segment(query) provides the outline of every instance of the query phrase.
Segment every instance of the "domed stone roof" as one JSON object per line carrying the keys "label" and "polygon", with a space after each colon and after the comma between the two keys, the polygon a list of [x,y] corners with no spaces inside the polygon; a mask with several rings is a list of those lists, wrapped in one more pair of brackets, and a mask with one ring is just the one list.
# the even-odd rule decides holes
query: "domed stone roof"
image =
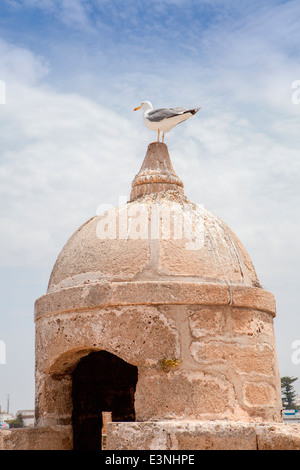
{"label": "domed stone roof", "polygon": [[152,143],[149,147],[141,169],[132,184],[131,200],[127,204],[91,218],[74,233],[63,248],[54,266],[49,282],[48,293],[57,291],[61,289],[108,281],[141,281],[145,280],[162,281],[171,280],[230,284],[259,287],[259,282],[250,258],[240,241],[225,223],[205,208],[190,202],[183,193],[183,185],[173,169],[166,144]]}

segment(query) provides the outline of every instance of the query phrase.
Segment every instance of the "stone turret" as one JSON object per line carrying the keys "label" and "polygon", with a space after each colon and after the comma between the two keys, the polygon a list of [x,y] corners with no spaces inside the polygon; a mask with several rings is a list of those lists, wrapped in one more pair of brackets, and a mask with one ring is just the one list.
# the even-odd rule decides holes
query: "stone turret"
{"label": "stone turret", "polygon": [[238,426],[243,423],[281,422],[281,394],[273,325],[275,310],[274,296],[261,287],[251,260],[240,241],[223,221],[203,207],[192,203],[184,195],[183,184],[174,171],[166,145],[158,142],[149,145],[141,170],[134,179],[129,203],[92,218],[74,233],[60,253],[51,274],[47,294],[36,301],[35,310],[36,332],[36,426],[71,426],[74,434],[74,448],[95,448],[101,446],[101,412],[111,412],[113,422],[107,425],[107,448],[169,448],[162,430],[169,426],[174,432],[184,428],[185,442],[177,448],[188,448],[197,432],[197,423],[220,422]]}

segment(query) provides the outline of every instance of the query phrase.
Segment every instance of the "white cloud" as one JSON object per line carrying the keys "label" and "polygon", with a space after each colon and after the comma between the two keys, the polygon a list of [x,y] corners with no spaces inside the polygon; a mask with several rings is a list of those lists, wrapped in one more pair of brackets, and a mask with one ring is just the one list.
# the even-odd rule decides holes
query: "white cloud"
{"label": "white cloud", "polygon": [[0,78],[6,82],[7,94],[7,100],[10,96],[10,84],[14,84],[18,83],[23,84],[34,84],[49,72],[49,68],[46,60],[37,56],[29,50],[24,47],[20,47],[5,41],[0,36],[0,52],[1,76]]}
{"label": "white cloud", "polygon": [[[31,230],[40,233],[52,257],[54,251],[61,248],[53,241],[55,234],[70,232],[94,211],[99,203],[118,201],[118,195],[130,194],[130,175],[134,176],[142,160],[147,140],[156,139],[155,135],[143,128],[141,115],[132,114],[131,121],[76,93],[60,93],[47,84],[47,69],[44,59],[37,57],[29,51],[16,48],[1,41],[3,57],[7,57],[7,50],[11,51],[10,61],[6,61],[6,70],[11,79],[9,90],[9,102],[2,110],[2,125],[5,129],[3,160],[0,176],[2,197],[5,202],[4,215],[13,219],[14,223],[6,228],[12,230],[19,223],[19,232],[24,234],[24,259],[30,263],[30,239],[34,240]],[[222,212],[225,219],[238,220],[237,226],[251,242],[255,243],[255,232],[262,230],[264,217],[270,206],[272,213],[271,227],[276,223],[277,214],[274,209],[274,201],[286,211],[291,197],[296,200],[298,196],[298,182],[292,180],[299,175],[299,165],[295,146],[289,144],[290,137],[297,138],[297,120],[294,114],[286,115],[285,126],[289,131],[289,139],[279,138],[273,133],[282,123],[279,116],[264,125],[268,132],[261,131],[261,122],[254,123],[239,103],[234,101],[229,111],[228,102],[222,103],[223,88],[212,90],[217,81],[197,91],[205,97],[205,104],[195,118],[172,131],[167,137],[172,157],[177,165],[177,170],[192,197],[209,208]],[[185,103],[174,101],[176,93],[172,85],[164,97],[166,78],[151,74],[144,83],[148,89],[157,87],[157,105],[180,105]],[[2,246],[5,262],[18,263],[19,258],[10,253],[9,242],[14,239],[8,236]],[[244,228],[249,214],[253,217],[252,233]],[[27,72],[23,81],[18,73],[25,60],[27,65]],[[247,89],[248,83],[241,84],[241,77],[237,75],[236,89]],[[199,174],[203,181],[204,194],[200,191],[195,174]],[[112,162],[118,160],[118,174],[112,170]],[[192,101],[193,93],[186,91],[185,99]],[[185,75],[176,83],[184,86]],[[193,90],[197,90],[193,76],[191,82]],[[130,91],[131,95],[138,92],[135,85]],[[142,156],[139,163],[136,158],[138,150]],[[265,111],[270,119],[271,113],[265,106]],[[292,211],[292,215],[296,225],[296,214]],[[36,251],[32,258],[38,262]],[[23,214],[23,207],[27,208],[25,218]],[[130,74],[124,83],[130,83]],[[182,159],[182,155],[188,155],[188,159]],[[270,237],[274,236],[274,231],[270,230]],[[141,139],[136,138],[137,133],[141,135]],[[149,96],[139,96],[139,100]],[[138,82],[140,75],[133,80]]]}
{"label": "white cloud", "polygon": [[4,140],[0,171],[0,192],[2,201],[1,238],[1,265],[33,264],[45,262],[45,253],[52,257],[54,252],[60,250],[54,239],[58,233],[63,233],[65,237],[88,217],[94,214],[98,205],[104,202],[111,202],[122,188],[128,195],[130,191],[130,180],[127,175],[131,168],[132,179],[136,168],[134,164],[138,146],[134,137],[134,127],[126,119],[90,100],[74,93],[59,93],[50,87],[37,82],[33,86],[30,82],[37,66],[38,59],[33,60],[29,52],[27,83],[14,72],[20,68],[19,56],[11,46],[7,45],[12,52],[9,74],[12,78],[9,88],[9,98],[6,105],[1,106],[0,123],[6,135]]}
{"label": "white cloud", "polygon": [[[229,18],[225,17],[203,32],[200,48],[205,57],[206,66],[218,76],[220,86],[231,94],[233,100],[251,104],[256,106],[286,109],[290,104],[291,94],[290,90],[291,82],[300,76],[300,65],[297,59],[300,31],[296,20],[299,14],[299,2],[295,1],[280,3],[275,1],[273,6],[253,3],[247,9],[246,14]],[[198,31],[193,31],[195,39]]]}

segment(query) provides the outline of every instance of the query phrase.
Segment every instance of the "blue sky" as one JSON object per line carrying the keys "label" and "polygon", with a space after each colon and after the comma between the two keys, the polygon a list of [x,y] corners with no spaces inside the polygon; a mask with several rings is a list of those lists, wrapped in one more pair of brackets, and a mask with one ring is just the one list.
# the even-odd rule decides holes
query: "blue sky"
{"label": "blue sky", "polygon": [[[100,203],[117,205],[120,197],[129,196],[131,182],[140,167],[148,143],[157,137],[143,126],[141,114],[131,112],[143,100],[150,100],[154,106],[202,106],[194,119],[173,130],[166,139],[175,169],[185,185],[186,195],[194,202],[202,204],[224,220],[240,238],[252,258],[262,285],[276,296],[278,313],[275,322],[278,355],[281,375],[300,376],[300,365],[292,364],[293,342],[300,339],[300,324],[298,290],[299,272],[300,105],[292,102],[292,83],[300,78],[300,1],[162,0],[142,1],[94,0],[2,0],[0,10],[0,79],[6,84],[6,104],[0,104],[0,187],[1,201],[0,224],[0,264],[1,286],[0,339],[6,343],[6,365],[0,364],[0,404],[5,405],[9,393],[12,411],[34,407],[34,339],[33,306],[35,299],[45,293],[51,269],[62,246],[79,225],[95,213]],[[300,378],[296,387],[300,394]]]}

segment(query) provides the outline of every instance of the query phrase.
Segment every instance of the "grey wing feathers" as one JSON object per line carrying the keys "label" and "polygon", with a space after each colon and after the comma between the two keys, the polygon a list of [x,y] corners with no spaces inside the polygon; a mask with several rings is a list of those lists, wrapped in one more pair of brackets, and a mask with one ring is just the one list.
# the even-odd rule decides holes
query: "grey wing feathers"
{"label": "grey wing feathers", "polygon": [[158,122],[164,119],[171,117],[175,115],[170,109],[166,108],[160,108],[153,110],[148,113],[147,116],[148,119],[153,122]]}
{"label": "grey wing feathers", "polygon": [[178,107],[174,108],[160,108],[150,111],[147,116],[148,119],[153,122],[158,122],[164,119],[166,119],[179,115],[186,113],[188,113],[195,114],[198,110],[199,108],[189,110],[185,108],[181,107]]}

